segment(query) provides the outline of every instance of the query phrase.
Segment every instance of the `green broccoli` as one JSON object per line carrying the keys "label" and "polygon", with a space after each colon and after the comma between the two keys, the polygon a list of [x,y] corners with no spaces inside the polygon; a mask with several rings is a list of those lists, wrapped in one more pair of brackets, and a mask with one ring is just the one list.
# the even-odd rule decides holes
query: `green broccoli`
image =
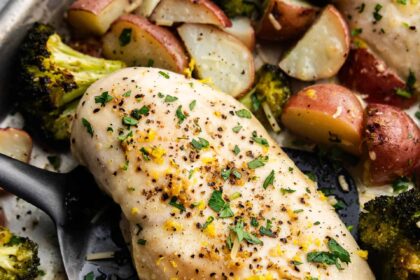
{"label": "green broccoli", "polygon": [[51,26],[36,22],[28,32],[20,48],[18,55],[19,62],[17,66],[15,87],[18,107],[33,130],[41,128],[41,135],[53,140],[67,140],[69,136],[69,129],[73,113],[80,98],[91,84],[97,80],[115,71],[125,67],[123,62],[92,57],[78,52],[62,42],[61,38]]}
{"label": "green broccoli", "polygon": [[378,279],[389,280],[410,280],[419,279],[420,275],[420,229],[417,224],[420,220],[420,191],[417,189],[413,189],[394,197],[388,196],[381,196],[369,202],[364,206],[366,213],[361,213],[360,218],[359,232],[362,243],[369,251],[370,256],[369,259],[377,275]]}
{"label": "green broccoli", "polygon": [[275,132],[281,131],[278,122],[281,116],[283,106],[291,96],[290,82],[282,70],[277,66],[269,64],[265,64],[256,72],[256,83],[254,89],[241,99],[241,102],[252,111],[256,113],[262,109],[268,121]]}
{"label": "green broccoli", "polygon": [[214,2],[216,2],[226,14],[229,18],[232,18],[240,16],[244,16],[252,18],[258,17],[260,13],[262,4],[262,1],[254,0],[218,0]]}
{"label": "green broccoli", "polygon": [[39,272],[38,268],[40,264],[40,261],[38,257],[38,245],[29,239],[13,235],[6,227],[0,227],[0,279],[5,280],[30,280],[34,279],[38,276]]}

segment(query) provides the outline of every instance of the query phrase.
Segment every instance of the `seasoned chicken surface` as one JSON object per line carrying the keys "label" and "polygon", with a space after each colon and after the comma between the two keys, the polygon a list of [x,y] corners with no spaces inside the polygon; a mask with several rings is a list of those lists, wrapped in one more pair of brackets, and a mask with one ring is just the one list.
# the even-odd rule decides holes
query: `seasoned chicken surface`
{"label": "seasoned chicken surface", "polygon": [[75,157],[93,173],[100,187],[120,205],[129,225],[134,263],[141,279],[352,279],[362,280],[374,278],[356,243],[323,195],[316,191],[316,187],[294,164],[270,137],[255,117],[233,98],[199,82],[168,71],[150,68],[127,68],[93,84],[87,91],[80,103],[72,132],[72,150]]}
{"label": "seasoned chicken surface", "polygon": [[362,0],[336,0],[336,4],[348,20],[351,30],[358,30],[361,32],[358,36],[368,43],[368,44],[386,63],[390,67],[397,71],[401,78],[407,79],[410,72],[417,77],[416,89],[420,93],[420,2],[412,0],[403,1],[385,0],[368,1]]}

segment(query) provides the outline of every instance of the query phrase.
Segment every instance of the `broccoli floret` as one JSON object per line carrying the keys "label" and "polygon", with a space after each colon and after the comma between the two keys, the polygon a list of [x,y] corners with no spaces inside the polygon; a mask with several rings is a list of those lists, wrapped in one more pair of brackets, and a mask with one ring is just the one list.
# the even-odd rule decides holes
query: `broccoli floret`
{"label": "broccoli floret", "polygon": [[40,261],[38,257],[38,245],[29,239],[13,235],[6,227],[0,227],[0,279],[5,280],[30,280],[34,279],[38,276],[39,272],[38,268],[40,264]]}
{"label": "broccoli floret", "polygon": [[62,42],[61,38],[51,26],[36,22],[28,32],[20,48],[18,55],[18,62],[16,74],[16,83],[17,103],[29,126],[37,130],[41,129],[41,134],[51,139],[60,140],[66,140],[69,136],[69,122],[67,121],[76,109],[75,103],[84,93],[87,88],[95,81],[115,71],[125,67],[123,62],[92,57],[78,52]]}
{"label": "broccoli floret", "polygon": [[217,0],[219,1],[215,1],[221,8],[226,14],[229,18],[232,18],[240,16],[244,16],[252,18],[254,18],[258,17],[259,13],[260,13],[262,4],[260,3],[263,1],[253,0]]}
{"label": "broccoli floret", "polygon": [[378,278],[386,280],[397,279],[402,280],[419,279],[420,275],[420,229],[417,225],[420,220],[420,191],[416,188],[394,197],[388,196],[381,196],[369,202],[365,205],[366,213],[361,213],[360,218],[359,232],[362,243],[369,251],[370,255],[370,260]]}
{"label": "broccoli floret", "polygon": [[[289,79],[280,68],[274,65],[265,64],[256,72],[256,81],[254,89],[241,99],[241,102],[252,111],[257,114],[257,118],[260,115],[265,115],[266,118],[275,132],[280,130],[278,122],[281,116],[283,106],[291,96],[290,83]],[[260,114],[256,113],[261,109],[265,114]]]}

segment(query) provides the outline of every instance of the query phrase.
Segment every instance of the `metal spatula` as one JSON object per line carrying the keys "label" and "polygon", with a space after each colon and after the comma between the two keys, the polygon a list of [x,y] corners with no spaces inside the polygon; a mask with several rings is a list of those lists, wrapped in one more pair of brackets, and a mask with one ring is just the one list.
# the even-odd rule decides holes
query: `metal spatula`
{"label": "metal spatula", "polygon": [[[85,275],[93,272],[97,279],[127,279],[134,280],[138,278],[132,265],[130,256],[119,229],[120,208],[100,192],[88,171],[80,167],[67,174],[59,174],[43,170],[23,163],[0,154],[0,185],[10,192],[33,204],[47,213],[55,222],[57,229],[57,234],[64,266],[69,279],[84,279]],[[314,173],[318,179],[318,188],[327,190],[338,197],[345,205],[344,209],[339,210],[339,215],[347,225],[353,225],[353,236],[357,231],[359,209],[357,189],[351,176],[342,168],[337,169],[327,161],[321,161],[315,154],[291,149],[284,149],[302,171]],[[116,252],[115,257],[111,259],[93,262],[86,260],[86,255],[93,252]],[[338,179],[340,175],[344,176],[348,186],[348,190],[344,191],[340,186]]]}

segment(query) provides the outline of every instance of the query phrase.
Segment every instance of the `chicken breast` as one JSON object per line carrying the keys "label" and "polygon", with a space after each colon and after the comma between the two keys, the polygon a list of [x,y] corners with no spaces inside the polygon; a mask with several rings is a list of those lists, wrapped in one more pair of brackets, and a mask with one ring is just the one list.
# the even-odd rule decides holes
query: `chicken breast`
{"label": "chicken breast", "polygon": [[389,67],[393,68],[404,80],[408,78],[410,71],[417,77],[416,89],[420,93],[420,2],[416,1],[403,1],[381,0],[372,1],[356,0],[337,0],[336,3],[349,22],[351,30],[361,30],[359,37],[366,41],[386,63]]}
{"label": "chicken breast", "polygon": [[80,103],[72,130],[71,146],[74,156],[93,173],[100,187],[120,205],[128,222],[134,263],[140,279],[375,279],[354,239],[315,185],[302,173],[272,139],[255,117],[233,98],[199,82],[168,71],[150,68],[129,68],[117,72],[93,84],[87,91]]}

